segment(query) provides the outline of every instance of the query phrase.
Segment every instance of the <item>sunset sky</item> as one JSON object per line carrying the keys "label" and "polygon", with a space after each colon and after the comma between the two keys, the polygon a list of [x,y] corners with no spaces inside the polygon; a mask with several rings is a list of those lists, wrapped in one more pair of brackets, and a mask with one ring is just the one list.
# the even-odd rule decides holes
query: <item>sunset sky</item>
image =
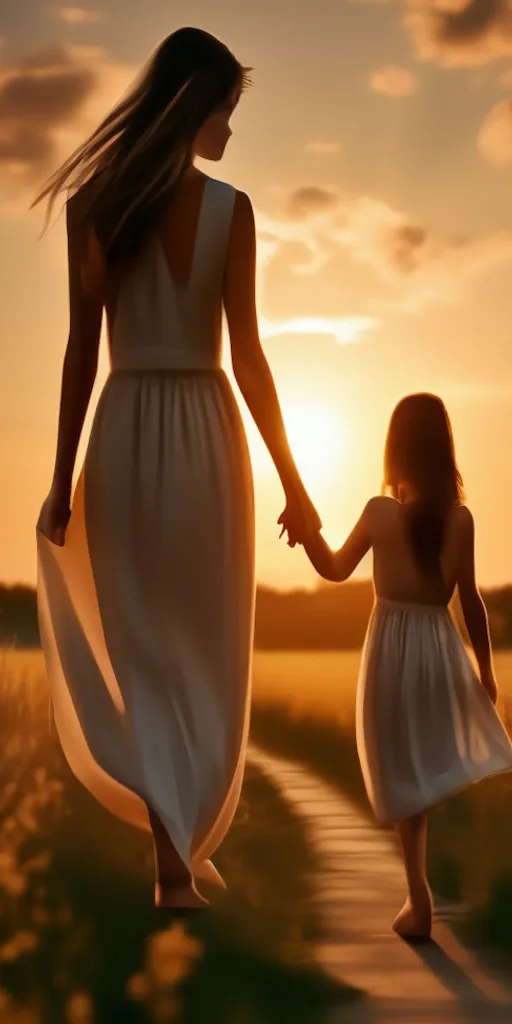
{"label": "sunset sky", "polygon": [[[0,329],[0,414],[1,432],[0,581],[35,583],[35,523],[53,468],[61,368],[68,328],[65,234],[62,215],[40,242],[43,209],[27,210],[38,185],[112,107],[166,33],[189,23],[216,33],[253,72],[254,84],[232,118],[234,134],[222,164],[202,165],[211,176],[224,178],[251,195],[256,211],[260,243],[259,296],[261,331],[300,469],[323,518],[325,537],[340,544],[368,498],[380,490],[382,451],[389,416],[398,398],[413,390],[437,391],[449,406],[468,502],[476,515],[478,575],[485,586],[512,581],[512,346],[510,336],[512,304],[512,7],[507,0],[408,0],[404,2],[338,0],[215,0],[98,0],[98,5],[0,0]],[[257,499],[257,568],[259,581],[282,587],[315,585],[315,575],[302,552],[277,541],[276,519],[282,508],[281,485],[245,412],[253,458]],[[107,371],[105,349],[86,429]],[[358,575],[369,575],[368,559]]]}

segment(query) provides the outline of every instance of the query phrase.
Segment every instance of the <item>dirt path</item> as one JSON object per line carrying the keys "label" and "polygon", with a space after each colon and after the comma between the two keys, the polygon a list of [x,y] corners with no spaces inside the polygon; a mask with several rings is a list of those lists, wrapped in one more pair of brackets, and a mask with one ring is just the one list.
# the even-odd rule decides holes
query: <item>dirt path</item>
{"label": "dirt path", "polygon": [[365,990],[369,997],[364,1006],[341,1010],[333,1016],[332,1022],[385,1021],[408,1024],[422,1024],[471,1022],[475,1024],[512,1024],[512,981],[484,972],[470,951],[462,947],[449,928],[440,919],[435,922],[432,944],[413,947],[399,939],[392,931],[391,924],[404,899],[405,893],[403,870],[392,835],[376,829],[347,797],[303,767],[251,748],[250,760],[267,773],[306,823],[319,856],[319,869],[313,880],[323,928],[317,951],[321,964],[340,979]]}

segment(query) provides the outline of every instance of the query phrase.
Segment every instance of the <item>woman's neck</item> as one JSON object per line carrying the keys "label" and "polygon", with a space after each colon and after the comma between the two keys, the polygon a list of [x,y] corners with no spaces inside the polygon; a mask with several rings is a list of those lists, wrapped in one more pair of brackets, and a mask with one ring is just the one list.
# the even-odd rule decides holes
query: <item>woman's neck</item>
{"label": "woman's neck", "polygon": [[183,173],[182,180],[187,182],[195,180],[199,178],[204,178],[205,176],[196,166],[192,160]]}

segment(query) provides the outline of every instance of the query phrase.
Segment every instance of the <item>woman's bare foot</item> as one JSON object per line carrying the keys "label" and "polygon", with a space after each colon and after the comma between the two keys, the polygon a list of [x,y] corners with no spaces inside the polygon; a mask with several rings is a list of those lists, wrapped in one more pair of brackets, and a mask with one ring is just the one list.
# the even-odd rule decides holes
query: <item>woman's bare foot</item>
{"label": "woman's bare foot", "polygon": [[430,940],[432,928],[432,897],[428,887],[416,901],[414,906],[409,897],[406,901],[402,909],[397,916],[393,924],[393,930],[404,939],[417,940]]}
{"label": "woman's bare foot", "polygon": [[199,894],[192,884],[179,887],[174,886],[157,882],[155,886],[155,906],[158,907],[172,909],[196,910],[201,909],[209,905],[209,902]]}
{"label": "woman's bare foot", "polygon": [[169,909],[194,910],[208,905],[208,901],[199,894],[196,888],[190,871],[178,854],[166,830],[156,813],[149,809],[149,813],[154,842],[155,870],[156,879],[155,888],[155,906]]}
{"label": "woman's bare foot", "polygon": [[206,860],[201,862],[193,864],[193,872],[195,880],[209,885],[219,889],[226,890],[227,886],[222,877],[213,864],[211,860]]}

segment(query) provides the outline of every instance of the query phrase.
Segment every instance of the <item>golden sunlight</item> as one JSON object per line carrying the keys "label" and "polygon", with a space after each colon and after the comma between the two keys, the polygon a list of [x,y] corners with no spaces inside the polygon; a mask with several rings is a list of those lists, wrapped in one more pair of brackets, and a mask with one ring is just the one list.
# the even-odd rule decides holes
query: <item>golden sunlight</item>
{"label": "golden sunlight", "polygon": [[346,452],[346,433],[337,412],[333,408],[319,402],[302,401],[291,403],[283,403],[283,415],[290,445],[300,473],[306,485],[317,492],[321,490],[325,492],[333,479],[339,476],[340,468]]}

